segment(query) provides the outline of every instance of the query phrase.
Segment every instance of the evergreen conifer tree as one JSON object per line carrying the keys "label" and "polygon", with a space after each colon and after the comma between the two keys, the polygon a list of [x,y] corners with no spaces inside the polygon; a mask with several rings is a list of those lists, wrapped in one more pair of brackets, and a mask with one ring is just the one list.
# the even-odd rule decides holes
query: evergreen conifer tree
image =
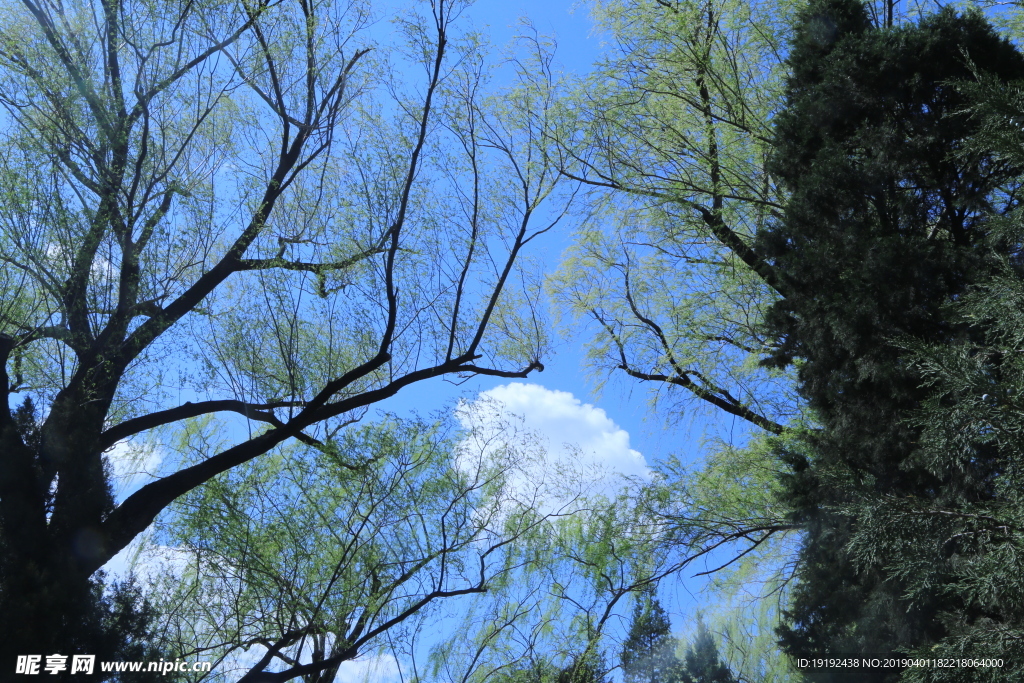
{"label": "evergreen conifer tree", "polygon": [[[918,654],[941,659],[1002,660],[1002,667],[960,667],[941,674],[945,683],[990,683],[1024,679],[1024,583],[1017,551],[1024,543],[1024,360],[1020,352],[1024,345],[1024,208],[1020,207],[992,218],[985,250],[1000,265],[992,277],[974,286],[947,308],[951,320],[968,329],[953,345],[905,343],[929,389],[928,399],[912,420],[921,430],[920,445],[914,456],[914,465],[935,472],[978,472],[980,463],[986,463],[983,495],[969,495],[980,487],[976,484],[940,502],[909,498],[865,497],[857,509],[859,525],[851,545],[854,556],[873,556],[907,577],[909,595],[914,596],[940,582],[946,594],[958,597],[937,615],[945,629],[945,637]],[[1024,82],[1007,84],[992,77],[960,85],[972,101],[971,114],[982,128],[962,153],[991,153],[1024,173],[1024,132],[1017,122],[1024,120]],[[934,680],[934,674],[913,670],[904,675],[905,683]]]}
{"label": "evergreen conifer tree", "polygon": [[[913,465],[921,430],[909,418],[927,398],[923,377],[897,340],[910,338],[929,344],[949,345],[967,332],[948,318],[944,307],[991,271],[993,264],[979,245],[984,241],[998,190],[1016,174],[1009,165],[986,153],[956,154],[977,130],[976,121],[961,113],[967,103],[955,84],[984,73],[1003,81],[1024,75],[1024,59],[1009,43],[999,38],[980,14],[944,10],[910,25],[889,29],[873,27],[860,0],[813,0],[801,16],[791,52],[787,107],[777,118],[775,150],[770,169],[791,194],[781,221],[759,236],[757,246],[785,282],[786,297],[771,307],[765,325],[777,344],[767,363],[781,366],[797,362],[800,390],[821,426],[804,437],[801,451],[779,453],[789,466],[786,497],[806,531],[794,601],[780,632],[783,646],[792,654],[896,653],[941,639],[945,629],[936,614],[949,606],[941,582],[907,600],[905,578],[868,555],[851,556],[849,544],[859,522],[854,511],[863,497],[914,497],[939,503],[949,496],[985,497],[991,462],[969,462],[966,472],[940,472]],[[894,680],[899,671],[859,670],[849,680]],[[845,680],[842,673],[828,672],[821,680]]]}
{"label": "evergreen conifer tree", "polygon": [[[63,605],[59,618],[53,619],[57,637],[76,653],[86,653],[96,656],[97,661],[156,660],[160,658],[159,641],[154,632],[156,611],[133,577],[108,583],[102,571],[89,579],[89,592],[78,600],[70,600]],[[34,454],[33,465],[41,474],[49,464],[40,456],[42,439],[39,415],[31,397],[27,396],[13,412],[12,426],[17,430],[22,441]],[[124,677],[97,670],[90,674],[66,674],[64,680],[75,682],[82,681],[119,681]],[[47,507],[52,508],[53,491],[40,491],[39,495],[45,498]],[[6,578],[0,572],[0,586],[4,586]],[[179,675],[172,673],[168,681],[178,680]],[[6,597],[0,590],[0,607]],[[0,539],[0,553],[5,552]]]}
{"label": "evergreen conifer tree", "polygon": [[626,683],[677,683],[680,675],[680,663],[675,654],[678,642],[671,634],[671,627],[668,617],[655,596],[648,592],[641,596],[634,608],[628,634],[621,653],[621,664]]}
{"label": "evergreen conifer tree", "polygon": [[555,679],[555,683],[609,683],[605,677],[605,669],[603,656],[589,652],[572,659],[560,672]]}
{"label": "evergreen conifer tree", "polygon": [[688,647],[684,657],[684,664],[681,677],[681,683],[737,683],[736,678],[728,666],[720,658],[718,649],[714,639],[702,619],[698,618],[698,630],[694,642]]}

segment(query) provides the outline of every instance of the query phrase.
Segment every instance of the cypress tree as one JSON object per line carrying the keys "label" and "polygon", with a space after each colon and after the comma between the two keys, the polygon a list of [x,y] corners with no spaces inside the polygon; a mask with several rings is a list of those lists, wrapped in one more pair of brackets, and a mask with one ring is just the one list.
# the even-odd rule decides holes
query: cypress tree
{"label": "cypress tree", "polygon": [[[856,505],[865,497],[915,497],[939,502],[951,495],[983,495],[984,471],[962,476],[912,465],[921,430],[910,418],[928,396],[921,374],[897,340],[911,338],[929,344],[948,345],[969,332],[946,316],[944,307],[993,268],[982,248],[997,191],[1016,174],[1011,166],[985,153],[961,153],[978,124],[961,112],[967,105],[955,82],[973,79],[977,71],[1005,81],[1024,75],[1024,59],[976,13],[959,15],[948,8],[909,26],[874,28],[859,0],[813,0],[800,17],[791,53],[787,108],[777,118],[775,150],[769,170],[790,192],[782,219],[758,237],[757,247],[786,282],[787,297],[771,307],[764,326],[777,345],[766,363],[780,367],[796,363],[800,391],[821,427],[802,439],[802,450],[779,453],[788,466],[786,500],[806,532],[794,601],[779,634],[784,648],[795,655],[894,654],[942,638],[944,626],[935,616],[949,598],[937,587],[906,600],[906,580],[867,556],[851,557],[848,545],[857,528]],[[893,680],[900,672],[858,670],[848,680]],[[829,672],[822,680],[845,680],[842,673]]]}
{"label": "cypress tree", "polygon": [[720,658],[716,643],[702,619],[698,618],[698,631],[694,642],[688,647],[684,657],[684,664],[681,677],[681,683],[737,683],[735,677],[730,669]]}
{"label": "cypress tree", "polygon": [[[38,650],[18,652],[14,654],[93,654],[97,661],[155,660],[168,653],[160,651],[154,631],[157,615],[155,609],[133,578],[107,583],[104,572],[99,572],[88,580],[89,591],[77,600],[66,600],[59,615],[47,615],[40,607],[39,620],[52,616],[47,622],[56,626],[50,634],[51,642],[35,644]],[[34,465],[41,472],[48,465],[40,456],[42,439],[39,416],[31,398],[27,397],[13,412],[12,423],[22,441],[35,454]],[[72,675],[65,671],[63,681],[118,681],[124,678],[115,673],[104,673],[97,668],[93,673]],[[5,574],[5,566],[0,562],[0,615],[8,602],[22,597],[4,591],[4,587],[13,583]],[[52,506],[52,491],[39,491],[48,509]],[[178,680],[179,675],[171,673],[168,681]],[[0,539],[0,556],[5,552]]]}
{"label": "cypress tree", "polygon": [[[913,465],[935,472],[957,472],[974,480],[940,503],[916,499],[868,498],[858,508],[859,526],[853,544],[854,555],[871,554],[908,578],[910,596],[939,584],[946,595],[957,597],[938,616],[947,635],[927,649],[927,657],[947,659],[1000,659],[1002,667],[961,667],[942,673],[942,680],[951,683],[998,682],[1024,679],[1024,575],[1020,572],[1019,549],[1024,543],[1024,361],[1024,226],[1024,207],[1018,205],[1006,214],[993,216],[986,247],[999,266],[995,276],[973,287],[948,308],[950,318],[970,330],[952,345],[905,343],[929,388],[929,398],[912,421],[921,428],[920,444]],[[981,127],[969,150],[995,154],[1024,171],[1024,82],[1010,84],[986,77],[981,82],[960,84],[961,90],[972,99],[971,114]],[[934,674],[915,670],[905,677],[905,683],[933,680]]]}
{"label": "cypress tree", "polygon": [[560,670],[554,683],[609,683],[605,677],[605,669],[603,657],[599,654],[589,652],[572,659],[564,668]]}
{"label": "cypress tree", "polygon": [[621,664],[626,683],[677,683],[680,675],[680,663],[676,655],[677,640],[671,636],[671,627],[668,617],[655,596],[650,593],[644,593],[635,605],[628,634],[621,653]]}

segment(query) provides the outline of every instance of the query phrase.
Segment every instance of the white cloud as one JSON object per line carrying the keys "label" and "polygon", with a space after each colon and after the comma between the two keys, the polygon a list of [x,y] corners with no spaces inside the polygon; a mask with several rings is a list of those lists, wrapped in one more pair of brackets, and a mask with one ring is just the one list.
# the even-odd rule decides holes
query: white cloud
{"label": "white cloud", "polygon": [[115,496],[118,501],[122,501],[156,476],[159,467],[163,460],[161,450],[150,443],[128,440],[118,442],[106,452],[106,456],[113,470],[114,478],[116,483]]}
{"label": "white cloud", "polygon": [[[133,572],[143,585],[147,585],[163,570],[170,566],[182,571],[187,563],[184,553],[173,548],[156,545],[151,541],[153,527],[149,527],[109,560],[102,568],[108,575],[109,579],[124,579]],[[105,455],[112,469],[115,499],[119,503],[157,477],[159,468],[163,460],[161,449],[150,443],[137,440],[125,440],[117,443],[106,451]]]}
{"label": "white cloud", "polygon": [[[646,479],[651,475],[642,454],[630,447],[629,433],[621,428],[600,408],[581,401],[568,392],[551,390],[537,384],[511,383],[482,392],[474,402],[461,405],[456,414],[465,428],[474,429],[478,440],[492,445],[514,439],[507,425],[514,418],[518,418],[518,441],[524,432],[535,438],[537,447],[524,449],[527,453],[513,488],[521,493],[536,486],[542,481],[551,484],[568,484],[564,477],[576,478],[590,494],[599,493],[611,497],[621,489],[624,476]],[[545,495],[548,511],[559,507],[550,495]],[[478,443],[473,446],[465,444],[469,450],[481,451]],[[559,476],[563,481],[552,481]]]}
{"label": "white cloud", "polygon": [[185,550],[159,544],[152,542],[153,527],[151,526],[111,558],[101,569],[108,574],[108,580],[123,580],[133,573],[143,587],[156,587],[161,577],[174,579],[183,576],[189,566],[195,564],[195,556]]}

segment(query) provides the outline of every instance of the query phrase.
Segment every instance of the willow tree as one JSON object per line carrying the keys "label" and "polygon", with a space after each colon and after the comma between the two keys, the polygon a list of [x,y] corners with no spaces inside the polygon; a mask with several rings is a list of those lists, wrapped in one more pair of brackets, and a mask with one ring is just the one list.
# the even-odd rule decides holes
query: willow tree
{"label": "willow tree", "polygon": [[[435,0],[397,22],[396,49],[378,49],[364,30],[372,18],[368,3],[295,0],[241,2],[27,1],[3,4],[0,37],[0,100],[4,107],[0,202],[0,346],[5,397],[0,422],[0,611],[19,628],[3,640],[0,666],[13,666],[14,653],[91,651],[82,616],[94,607],[93,575],[179,497],[290,442],[333,453],[339,431],[369,406],[429,377],[483,375],[520,378],[541,367],[545,338],[528,309],[535,293],[517,284],[516,262],[524,248],[558,218],[544,209],[559,180],[541,143],[548,102],[537,81],[507,91],[496,108],[486,110],[483,52],[451,28],[465,3]],[[238,418],[227,443],[200,460],[168,471],[117,503],[104,453],[157,429],[213,414]],[[17,421],[9,407],[19,393],[34,399],[35,419]]]}
{"label": "willow tree", "polygon": [[756,327],[762,306],[779,295],[780,285],[769,266],[750,247],[751,239],[782,206],[778,188],[764,169],[772,137],[771,116],[780,107],[785,69],[781,61],[792,8],[788,2],[738,3],[725,0],[693,2],[595,3],[595,15],[616,40],[575,103],[580,119],[573,137],[560,139],[567,174],[589,184],[594,207],[564,265],[556,290],[571,312],[595,332],[591,358],[597,370],[622,372],[644,383],[676,405],[690,399],[741,418],[756,427],[778,435],[792,413],[779,380],[750,362],[766,344]]}
{"label": "willow tree", "polygon": [[[518,665],[541,648],[508,643],[510,634],[537,629],[560,630],[542,617],[549,592],[544,572],[554,563],[546,551],[556,517],[579,511],[583,504],[574,494],[565,495],[547,514],[538,511],[537,500],[551,494],[551,486],[525,486],[521,467],[543,455],[537,445],[508,431],[486,437],[478,430],[455,429],[452,418],[434,423],[393,417],[340,434],[334,450],[320,452],[299,444],[231,470],[179,499],[154,536],[165,545],[150,544],[141,567],[165,566],[151,583],[153,602],[161,616],[152,638],[168,656],[215,663],[199,680],[263,682],[297,679],[321,683],[339,680],[340,665],[351,659],[401,661],[404,670],[428,669],[422,650],[441,650],[453,640],[471,643],[476,651],[446,669],[450,680],[487,680],[492,658],[501,656],[503,668]],[[211,449],[206,426],[197,424],[175,442],[190,460],[200,459]],[[421,647],[417,635],[438,632]],[[485,612],[484,619],[473,619],[473,605]]]}
{"label": "willow tree", "polygon": [[[758,366],[758,359],[770,343],[759,328],[765,306],[780,296],[782,287],[771,268],[752,248],[753,239],[784,206],[780,190],[764,168],[771,150],[772,117],[782,105],[786,71],[782,58],[797,2],[742,3],[723,0],[623,2],[593,2],[598,24],[610,34],[609,46],[593,74],[581,83],[571,110],[577,121],[572,136],[550,134],[559,143],[566,174],[585,184],[590,202],[574,241],[551,289],[589,341],[588,362],[602,381],[636,382],[648,389],[667,420],[678,421],[681,411],[693,408],[734,419],[739,432],[781,436],[800,411],[786,373]],[[736,567],[730,560],[782,567],[793,548],[785,539],[795,528],[775,499],[777,467],[760,438],[746,451],[721,443],[703,467],[669,457],[660,468],[661,475],[640,502],[660,524],[668,557],[662,568],[672,573],[699,561],[708,569]]]}

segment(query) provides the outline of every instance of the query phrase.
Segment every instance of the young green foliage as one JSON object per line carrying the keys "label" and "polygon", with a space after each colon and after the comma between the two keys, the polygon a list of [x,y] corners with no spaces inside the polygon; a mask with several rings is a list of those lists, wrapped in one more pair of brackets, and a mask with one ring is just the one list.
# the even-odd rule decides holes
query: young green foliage
{"label": "young green foliage", "polygon": [[[393,45],[377,45],[368,31],[375,16],[363,0],[163,3],[146,0],[23,1],[0,5],[0,132],[6,152],[0,162],[0,389],[0,545],[0,612],[23,627],[0,643],[0,666],[7,668],[19,652],[70,652],[77,621],[59,626],[69,605],[88,603],[94,573],[149,526],[176,499],[289,443],[333,453],[339,433],[370,406],[419,381],[447,375],[521,377],[541,368],[547,336],[535,312],[536,288],[519,277],[517,262],[534,240],[552,228],[568,202],[542,132],[551,109],[551,80],[531,74],[500,94],[489,88],[487,49],[476,36],[459,34],[455,22],[468,6],[461,0],[436,0],[396,17]],[[167,460],[161,477],[116,502],[104,460],[111,447],[159,428],[213,415],[235,416],[221,449],[185,466]],[[42,414],[38,444],[28,443],[16,427],[8,396],[20,392],[31,394]],[[524,65],[547,58],[542,52],[521,58]]]}
{"label": "young green foliage", "polygon": [[392,420],[348,432],[333,448],[320,452],[301,448],[278,451],[260,463],[234,469],[178,501],[163,540],[188,560],[172,574],[160,607],[171,619],[165,627],[179,637],[174,649],[182,656],[236,660],[235,667],[218,667],[215,674],[224,680],[238,680],[239,655],[259,645],[239,680],[257,679],[259,672],[281,670],[316,673],[316,680],[333,680],[340,663],[378,649],[385,634],[398,640],[443,599],[484,591],[519,562],[518,551],[536,531],[536,518],[505,498],[503,482],[514,455],[494,456],[487,468],[474,469],[457,458],[458,446],[440,425]]}
{"label": "young green foliage", "polygon": [[777,434],[795,409],[778,374],[756,365],[766,343],[757,328],[765,305],[780,294],[766,265],[750,248],[751,239],[782,206],[774,180],[763,170],[771,145],[771,117],[781,104],[785,69],[780,59],[795,3],[785,1],[762,3],[704,0],[693,2],[597,2],[593,8],[600,25],[614,37],[603,61],[571,101],[578,121],[574,135],[560,138],[566,173],[590,185],[593,205],[552,286],[557,297],[592,337],[589,356],[595,371],[620,371],[649,384],[654,394],[674,409],[693,402],[722,410]]}

